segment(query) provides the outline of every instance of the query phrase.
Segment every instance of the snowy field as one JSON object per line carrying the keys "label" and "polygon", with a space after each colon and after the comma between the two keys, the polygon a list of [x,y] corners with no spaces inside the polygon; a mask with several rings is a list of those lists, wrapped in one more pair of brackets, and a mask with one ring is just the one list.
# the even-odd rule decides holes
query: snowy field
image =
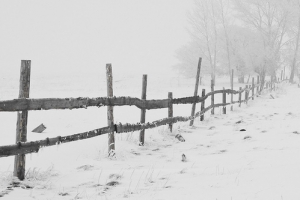
{"label": "snowy field", "polygon": [[[94,138],[41,149],[39,153],[27,155],[26,166],[26,180],[11,190],[7,189],[12,181],[13,157],[0,158],[0,193],[3,199],[162,199],[226,199],[230,200],[239,199],[299,199],[300,169],[299,155],[300,130],[297,123],[300,115],[299,106],[300,91],[295,85],[281,84],[280,88],[272,94],[275,99],[270,98],[270,94],[266,93],[240,108],[235,105],[233,113],[228,111],[228,115],[221,115],[221,108],[216,109],[214,117],[207,113],[203,123],[197,118],[193,127],[189,127],[187,122],[174,125],[174,130],[171,134],[165,126],[146,131],[145,146],[138,147],[138,132],[120,134],[116,136],[116,159],[107,159],[107,134]],[[33,111],[29,112],[28,131],[28,141],[63,135],[68,135],[106,126],[106,107],[71,110]],[[94,97],[107,95],[104,70],[100,73],[83,74],[76,76],[56,76],[53,80],[48,76],[35,76],[32,71],[31,98],[58,97],[76,97],[83,96]],[[167,98],[167,92],[172,91],[175,98],[193,95],[195,80],[163,74],[149,74],[147,99]],[[127,96],[140,97],[141,91],[142,74],[119,74],[114,71],[114,95],[119,96]],[[14,144],[15,140],[16,113],[0,113],[1,123],[0,127],[1,135],[0,145]],[[141,111],[135,107],[115,107],[115,122],[134,123],[139,121]],[[1,99],[12,99],[18,95],[18,74],[13,77],[1,77],[4,87],[0,88],[2,94]],[[167,117],[167,109],[147,111],[146,120],[151,121]],[[174,116],[190,116],[191,105],[174,105]],[[42,122],[48,127],[41,135],[30,131]],[[216,88],[229,87],[228,78],[218,78]],[[205,78],[198,92],[205,88],[209,92],[209,80]],[[181,143],[174,137],[179,132],[187,141]],[[186,154],[187,162],[181,162],[182,154]],[[216,103],[220,102],[221,94],[216,99]],[[235,84],[236,89],[240,86]]]}

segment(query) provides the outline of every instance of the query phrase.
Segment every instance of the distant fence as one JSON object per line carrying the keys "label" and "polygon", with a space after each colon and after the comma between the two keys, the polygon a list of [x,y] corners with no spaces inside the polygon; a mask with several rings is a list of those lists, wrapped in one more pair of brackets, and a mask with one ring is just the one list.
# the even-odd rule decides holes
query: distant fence
{"label": "distant fence", "polygon": [[[12,145],[0,146],[0,157],[16,156],[15,160],[14,175],[23,181],[25,172],[25,154],[38,152],[40,148],[94,137],[105,134],[111,134],[111,138],[109,138],[109,153],[115,149],[110,146],[115,145],[113,133],[120,133],[137,131],[141,131],[140,136],[140,145],[144,145],[144,130],[165,125],[169,125],[170,131],[172,131],[172,124],[179,122],[191,121],[190,126],[195,118],[201,116],[199,120],[204,121],[204,114],[210,110],[214,113],[213,109],[217,107],[223,107],[223,114],[226,114],[226,106],[236,104],[240,106],[243,103],[247,103],[249,99],[254,100],[255,96],[259,96],[264,89],[276,90],[276,84],[286,80],[281,75],[281,79],[273,79],[269,82],[261,83],[258,76],[255,84],[252,77],[252,85],[246,85],[244,89],[240,87],[238,91],[233,90],[233,70],[231,76],[231,89],[218,90],[214,91],[214,83],[211,81],[211,92],[206,94],[203,88],[201,96],[197,95],[201,63],[200,57],[198,66],[194,96],[179,98],[172,98],[172,93],[169,91],[167,99],[153,100],[146,100],[146,95],[147,75],[143,75],[143,85],[142,98],[124,97],[112,97],[112,80],[111,65],[107,64],[107,79],[108,91],[111,90],[109,97],[87,98],[80,97],[78,98],[55,98],[33,99],[29,99],[30,67],[30,61],[22,61],[21,64],[20,90],[19,99],[0,101],[0,112],[11,112],[18,111],[17,133],[16,144]],[[92,106],[101,107],[108,106],[108,126],[101,128],[85,132],[67,136],[61,136],[35,141],[27,142],[27,119],[28,111],[37,110],[66,109],[75,109],[91,107]],[[133,105],[141,109],[141,122],[134,124],[114,124],[112,111],[114,106],[131,106]],[[157,120],[150,123],[145,123],[145,110],[156,109],[161,109],[168,108],[168,118]],[[173,117],[173,105],[177,104],[193,104],[192,112],[191,116],[183,117],[181,116]],[[214,95],[222,93],[222,103],[214,104]],[[201,110],[195,114],[195,107],[196,103],[201,103]],[[211,96],[211,104],[205,107],[205,100]],[[231,98],[230,102],[226,102],[226,94],[231,94]],[[238,95],[238,100],[233,102],[233,95]]]}

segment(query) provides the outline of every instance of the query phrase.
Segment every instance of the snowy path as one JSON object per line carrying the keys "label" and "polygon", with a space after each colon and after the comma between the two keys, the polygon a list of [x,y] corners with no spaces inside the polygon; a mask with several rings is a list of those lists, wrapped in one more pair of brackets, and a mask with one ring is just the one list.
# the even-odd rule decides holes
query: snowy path
{"label": "snowy path", "polygon": [[[249,101],[248,105],[243,104],[241,108],[234,107],[234,111],[222,116],[218,109],[215,116],[206,115],[205,121],[200,123],[197,119],[194,127],[188,127],[186,122],[176,126],[174,133],[170,133],[163,129],[155,129],[147,132],[146,144],[143,148],[136,145],[136,137],[138,133],[123,134],[117,137],[118,148],[117,152],[118,158],[112,161],[104,157],[104,153],[95,157],[79,155],[75,163],[67,164],[74,166],[63,170],[57,165],[45,172],[40,172],[33,176],[36,180],[32,180],[25,183],[35,188],[28,190],[17,188],[3,197],[6,199],[37,199],[172,199],[201,199],[210,200],[259,199],[263,200],[270,199],[300,199],[300,191],[298,187],[300,183],[300,131],[299,124],[300,111],[298,103],[300,98],[300,90],[294,86],[281,89],[272,94],[276,99],[271,99],[268,93],[253,101]],[[178,141],[174,137],[178,132],[187,140],[183,143]],[[186,155],[188,162],[181,162],[182,153]],[[247,131],[239,131],[243,128]]]}

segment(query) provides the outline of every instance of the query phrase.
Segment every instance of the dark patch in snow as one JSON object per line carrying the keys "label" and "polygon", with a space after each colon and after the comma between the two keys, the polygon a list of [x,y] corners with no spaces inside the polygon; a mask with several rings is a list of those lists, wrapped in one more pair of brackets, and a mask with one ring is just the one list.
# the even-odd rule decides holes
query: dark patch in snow
{"label": "dark patch in snow", "polygon": [[108,186],[115,186],[121,184],[117,181],[111,181],[105,184]]}
{"label": "dark patch in snow", "polygon": [[66,192],[60,192],[58,195],[62,196],[66,196],[70,194]]}
{"label": "dark patch in snow", "polygon": [[122,176],[118,174],[110,174],[109,177],[111,179],[117,180],[122,178]]}
{"label": "dark patch in snow", "polygon": [[246,129],[240,129],[240,131],[246,131]]}
{"label": "dark patch in snow", "polygon": [[246,136],[242,139],[246,140],[247,139],[251,139],[251,136]]}
{"label": "dark patch in snow", "polygon": [[179,141],[184,142],[185,142],[185,139],[179,134],[178,134],[174,137],[177,138]]}
{"label": "dark patch in snow", "polygon": [[188,161],[187,160],[186,156],[184,155],[186,154],[182,154],[182,160],[180,161],[184,162]]}
{"label": "dark patch in snow", "polygon": [[95,168],[91,165],[84,165],[77,168],[79,171],[81,169],[85,171],[88,170],[92,170],[90,169]]}
{"label": "dark patch in snow", "polygon": [[132,151],[131,153],[135,155],[142,155],[140,153]]}

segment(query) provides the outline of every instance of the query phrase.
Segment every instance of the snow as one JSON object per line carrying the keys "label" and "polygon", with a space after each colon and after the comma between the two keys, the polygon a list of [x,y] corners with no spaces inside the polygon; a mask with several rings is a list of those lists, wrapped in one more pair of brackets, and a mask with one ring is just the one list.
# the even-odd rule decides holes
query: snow
{"label": "snow", "polygon": [[[169,132],[166,126],[156,128],[145,131],[145,146],[138,146],[138,138],[139,132],[116,134],[116,158],[107,158],[107,135],[79,141],[43,148],[37,153],[27,155],[26,160],[27,179],[11,190],[6,189],[12,181],[13,157],[0,158],[0,195],[5,194],[3,199],[184,199],[300,199],[300,192],[297,187],[300,183],[300,174],[298,170],[300,166],[299,155],[300,130],[297,124],[300,113],[298,102],[300,95],[299,89],[295,85],[281,84],[278,90],[272,93],[273,100],[268,92],[239,108],[236,103],[233,112],[227,111],[227,115],[221,114],[221,107],[215,110],[216,115],[205,114],[205,120],[201,123],[197,117],[192,127],[188,126],[188,122],[174,124],[173,133]],[[106,126],[106,107],[85,109],[67,110],[30,111],[29,115],[28,128],[28,141],[31,141],[83,132]],[[191,96],[195,80],[181,79],[181,84],[174,84],[162,75],[149,78],[147,98],[151,99],[167,97],[167,91],[173,91],[177,97]],[[2,138],[0,145],[14,144],[15,134],[16,113],[0,113]],[[129,79],[123,74],[124,78],[120,78],[118,83],[114,83],[115,95],[119,94],[129,96],[140,97],[141,85],[134,85],[142,76]],[[135,123],[139,121],[140,110],[134,107],[123,106],[114,108],[115,116],[115,123]],[[41,93],[45,92],[47,86],[51,90],[57,89],[57,94],[64,93],[74,97],[81,96],[81,88],[76,88],[68,83],[56,88],[51,85],[46,85]],[[167,109],[154,109],[146,112],[146,123],[167,117]],[[189,116],[192,105],[174,105],[174,116]],[[40,123],[46,124],[47,128],[42,134],[29,132]],[[230,86],[226,78],[219,78],[216,89]],[[204,88],[209,92],[209,79],[200,86],[199,91]],[[186,142],[181,142],[174,137],[180,133]],[[222,93],[215,97],[216,104],[221,101]],[[13,90],[7,90],[7,96],[12,95]],[[91,95],[96,93],[96,89],[91,88]],[[182,162],[183,153],[186,157],[186,162]],[[208,97],[206,107],[210,103]],[[134,91],[130,85],[137,88]],[[235,84],[236,89],[241,85]],[[197,104],[198,110],[201,104]]]}

